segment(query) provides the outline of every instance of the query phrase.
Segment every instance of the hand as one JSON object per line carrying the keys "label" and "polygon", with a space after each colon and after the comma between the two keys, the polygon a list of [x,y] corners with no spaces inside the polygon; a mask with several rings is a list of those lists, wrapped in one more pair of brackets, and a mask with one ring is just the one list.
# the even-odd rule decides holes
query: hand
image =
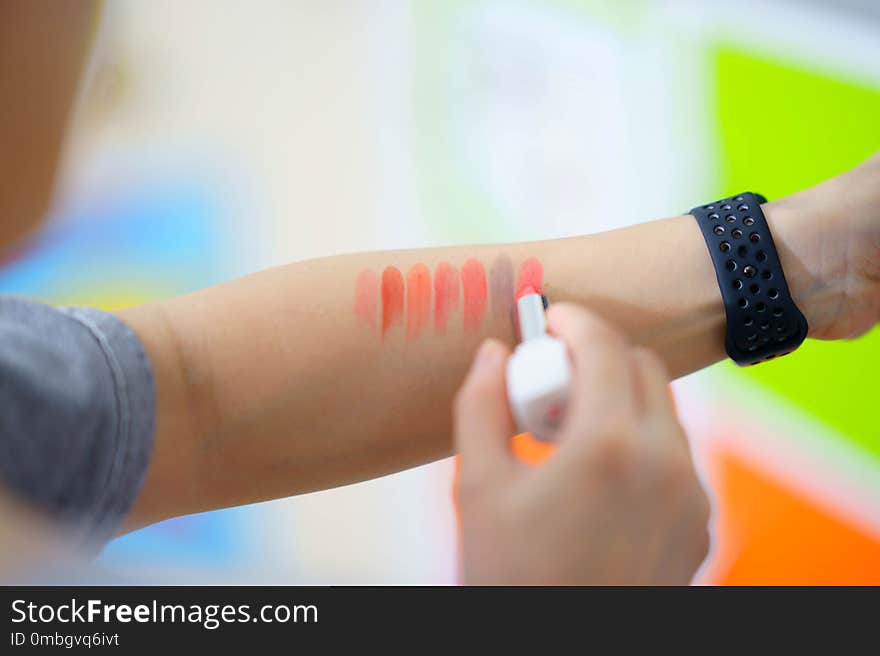
{"label": "hand", "polygon": [[880,152],[861,165],[814,187],[766,205],[764,209],[772,230],[793,297],[807,317],[810,327],[810,336],[825,339],[849,338],[865,333],[880,321]]}
{"label": "hand", "polygon": [[686,438],[678,422],[667,387],[668,380],[661,361],[649,351],[632,347],[600,320],[577,306],[558,304],[551,307],[547,318],[552,331],[568,344],[574,371],[569,409],[557,436],[558,448],[544,464],[534,467],[517,460],[508,448],[514,429],[506,399],[504,370],[509,351],[501,343],[490,340],[482,346],[457,397],[455,407],[455,441],[462,458],[458,492],[461,514],[464,579],[467,584],[687,584],[707,553],[709,505],[693,467]]}

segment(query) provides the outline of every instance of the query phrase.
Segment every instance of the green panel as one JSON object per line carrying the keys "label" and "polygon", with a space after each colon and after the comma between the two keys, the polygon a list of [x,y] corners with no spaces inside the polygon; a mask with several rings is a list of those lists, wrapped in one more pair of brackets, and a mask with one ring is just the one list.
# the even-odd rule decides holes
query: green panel
{"label": "green panel", "polygon": [[[724,189],[732,193],[747,189],[759,191],[771,199],[798,191],[855,166],[880,148],[880,88],[852,80],[836,79],[795,66],[742,53],[726,46],[714,51],[717,74],[715,89],[725,160],[719,163]],[[748,97],[742,94],[748,88]]]}
{"label": "green panel", "polygon": [[[750,189],[777,198],[816,183],[858,164],[880,148],[880,89],[850,79],[834,78],[792,64],[749,55],[725,45],[712,51],[716,73],[716,91],[722,148],[730,157],[721,163],[722,178],[718,196]],[[821,342],[809,340],[796,355],[733,373],[766,386],[823,421],[871,455],[880,460],[880,420],[876,406],[880,398],[880,329],[851,342]],[[750,96],[745,99],[736,93],[747,85]]]}

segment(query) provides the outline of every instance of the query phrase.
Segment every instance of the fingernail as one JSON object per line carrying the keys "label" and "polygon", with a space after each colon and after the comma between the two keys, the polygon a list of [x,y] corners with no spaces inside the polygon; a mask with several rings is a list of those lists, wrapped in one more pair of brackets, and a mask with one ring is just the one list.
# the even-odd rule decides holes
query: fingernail
{"label": "fingernail", "polygon": [[498,350],[496,346],[491,340],[487,340],[480,346],[476,356],[474,365],[475,369],[484,369],[496,363],[498,359]]}

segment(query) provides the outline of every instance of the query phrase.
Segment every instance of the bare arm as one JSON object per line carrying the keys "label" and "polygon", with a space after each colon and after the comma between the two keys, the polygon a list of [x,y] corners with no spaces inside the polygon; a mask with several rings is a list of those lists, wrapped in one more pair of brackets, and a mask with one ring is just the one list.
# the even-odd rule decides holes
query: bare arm
{"label": "bare arm", "polygon": [[[689,373],[723,358],[724,311],[708,252],[692,216],[679,216],[593,236],[541,242],[354,254],[290,264],[164,302],[125,310],[121,315],[143,339],[154,366],[159,402],[155,451],[147,482],[130,520],[130,528],[171,516],[328,488],[396,471],[448,455],[451,450],[451,401],[478,344],[489,335],[511,344],[514,336],[510,313],[520,270],[526,262],[540,263],[543,292],[552,300],[584,304],[640,344],[657,351],[674,377]],[[764,206],[793,296],[809,320],[813,337],[841,337],[870,328],[880,313],[880,163],[876,157],[863,166],[815,188]],[[436,309],[438,267],[447,263],[462,281],[459,301]],[[394,271],[412,279],[403,285],[405,302],[396,316],[396,284],[383,288],[383,274],[394,284]],[[479,271],[485,276],[486,299],[480,310]],[[375,309],[357,294],[377,297]]]}

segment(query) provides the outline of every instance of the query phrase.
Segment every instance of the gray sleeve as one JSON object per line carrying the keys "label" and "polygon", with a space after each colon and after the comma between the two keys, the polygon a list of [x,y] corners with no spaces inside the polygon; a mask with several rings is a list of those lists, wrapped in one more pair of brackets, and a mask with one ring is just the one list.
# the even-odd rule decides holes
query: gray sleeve
{"label": "gray sleeve", "polygon": [[56,308],[20,298],[0,295],[0,484],[63,523],[90,544],[100,544],[113,537],[140,490],[151,455],[155,416],[155,391],[149,360],[138,338],[123,322],[110,314],[89,308]]}

